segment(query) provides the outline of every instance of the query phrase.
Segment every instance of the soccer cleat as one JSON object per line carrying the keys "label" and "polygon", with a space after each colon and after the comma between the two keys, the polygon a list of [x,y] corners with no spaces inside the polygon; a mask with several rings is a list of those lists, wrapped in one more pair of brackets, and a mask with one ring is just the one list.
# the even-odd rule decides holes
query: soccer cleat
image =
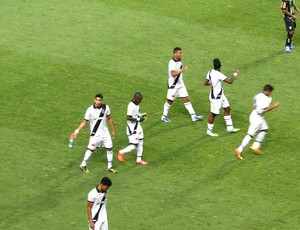
{"label": "soccer cleat", "polygon": [[89,173],[89,171],[86,166],[84,166],[80,165],[80,168],[83,172],[88,173]]}
{"label": "soccer cleat", "polygon": [[240,129],[238,128],[233,128],[233,129],[226,131],[229,133],[236,133],[240,131]]}
{"label": "soccer cleat", "polygon": [[121,154],[119,150],[118,155],[118,159],[122,164],[124,161],[124,154]]}
{"label": "soccer cleat", "polygon": [[262,155],[262,150],[253,146],[248,147],[256,154],[260,155],[261,153]]}
{"label": "soccer cleat", "polygon": [[206,134],[213,137],[217,137],[220,136],[216,133],[209,131],[207,131]]}
{"label": "soccer cleat", "polygon": [[196,115],[192,117],[192,121],[195,122],[201,120],[203,120],[203,117],[205,116],[201,115]]}
{"label": "soccer cleat", "polygon": [[150,163],[143,160],[140,161],[136,162],[136,164],[143,165],[148,165]]}
{"label": "soccer cleat", "polygon": [[287,46],[286,45],[285,50],[287,53],[291,53],[291,50],[289,46]]}
{"label": "soccer cleat", "polygon": [[243,159],[242,154],[242,152],[239,152],[238,148],[236,148],[235,151],[236,156],[240,159],[242,160]]}
{"label": "soccer cleat", "polygon": [[296,49],[298,47],[291,45],[289,46],[290,50]]}
{"label": "soccer cleat", "polygon": [[110,172],[114,173],[118,173],[118,171],[114,169],[111,167],[112,168],[108,168],[107,171]]}
{"label": "soccer cleat", "polygon": [[166,116],[162,115],[161,120],[167,123],[171,122],[171,120]]}

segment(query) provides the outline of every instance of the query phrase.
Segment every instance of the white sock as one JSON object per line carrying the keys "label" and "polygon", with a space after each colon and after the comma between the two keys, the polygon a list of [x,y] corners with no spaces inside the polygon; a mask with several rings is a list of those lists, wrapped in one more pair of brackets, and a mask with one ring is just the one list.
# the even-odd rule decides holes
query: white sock
{"label": "white sock", "polygon": [[163,115],[167,117],[168,116],[168,112],[171,106],[172,105],[170,105],[166,102],[165,102],[163,111]]}
{"label": "white sock", "polygon": [[142,160],[143,148],[143,141],[141,140],[138,145],[137,148],[137,157],[136,161],[138,162]]}
{"label": "white sock", "polygon": [[119,151],[121,154],[129,153],[130,152],[135,149],[136,149],[136,146],[132,144],[129,145],[125,148]]}
{"label": "white sock", "polygon": [[262,143],[264,139],[266,134],[268,133],[264,131],[261,131],[257,136],[255,140],[255,141],[252,146],[256,148],[260,148],[261,144]]}
{"label": "white sock", "polygon": [[244,138],[241,144],[238,148],[239,152],[243,152],[244,147],[246,147],[248,145],[252,138],[251,136],[247,134]]}
{"label": "white sock", "polygon": [[214,124],[215,123],[211,124],[207,123],[207,132],[213,132]]}
{"label": "white sock", "polygon": [[184,103],[185,108],[187,109],[189,113],[192,117],[196,116],[195,110],[194,110],[191,102],[186,102],[188,103]]}
{"label": "white sock", "polygon": [[232,130],[233,130],[234,126],[233,128],[233,124],[232,120],[231,115],[227,115],[229,116],[224,116],[225,124],[226,122],[226,127],[228,132]]}
{"label": "white sock", "polygon": [[111,150],[107,150],[107,156],[108,168],[111,168],[112,167],[113,155],[113,151]]}
{"label": "white sock", "polygon": [[91,157],[92,153],[93,152],[89,149],[87,149],[85,153],[84,159],[83,160],[81,164],[82,166],[86,166],[87,164],[88,159]]}

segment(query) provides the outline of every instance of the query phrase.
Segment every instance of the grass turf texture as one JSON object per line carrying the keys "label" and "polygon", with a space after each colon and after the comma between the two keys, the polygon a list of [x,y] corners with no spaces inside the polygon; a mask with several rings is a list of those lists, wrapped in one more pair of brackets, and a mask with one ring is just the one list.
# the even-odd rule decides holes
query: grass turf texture
{"label": "grass turf texture", "polygon": [[[299,49],[287,55],[283,50],[285,35],[280,4],[257,1],[224,1],[212,4],[202,1],[129,1],[125,5],[123,1],[31,1],[3,0],[1,6],[0,36],[1,102],[0,128],[1,170],[0,229],[87,229],[86,199],[88,193],[99,181],[102,176],[109,175],[113,182],[108,199],[108,212],[111,229],[296,229],[300,226],[299,177],[299,102],[298,98],[299,80]],[[107,174],[106,169],[106,153],[98,149],[89,162],[90,174],[80,173],[79,168],[88,139],[88,128],[81,132],[72,150],[67,148],[68,136],[78,125],[96,93],[103,93],[105,102],[112,108],[112,115],[118,132],[114,144],[114,152],[126,146],[125,121],[127,104],[135,91],[140,91],[145,95],[140,110],[148,112],[148,120],[143,124],[145,134],[144,157],[151,164],[147,166],[135,166],[135,152],[126,155],[126,163],[120,164],[115,156],[114,165],[119,171],[118,175]],[[224,85],[225,92],[231,104],[233,121],[243,131],[233,135],[226,134],[222,115],[216,118],[215,131],[221,135],[216,139],[205,135],[207,121],[192,123],[181,101],[176,101],[170,111],[171,124],[165,124],[159,120],[166,94],[167,64],[176,45],[182,47],[184,52],[184,62],[190,69],[185,75],[185,81],[195,108],[198,113],[208,116],[209,108],[208,96],[209,88],[203,86],[203,80],[211,66],[212,59],[218,57],[222,60],[224,74],[230,75],[234,67],[241,71],[234,85]],[[236,160],[233,149],[239,145],[247,130],[252,98],[267,83],[274,85],[273,102],[278,100],[282,103],[280,108],[267,114],[270,131],[263,146],[265,154],[258,157],[245,148],[245,161]],[[300,46],[300,32],[296,31],[293,44]]]}

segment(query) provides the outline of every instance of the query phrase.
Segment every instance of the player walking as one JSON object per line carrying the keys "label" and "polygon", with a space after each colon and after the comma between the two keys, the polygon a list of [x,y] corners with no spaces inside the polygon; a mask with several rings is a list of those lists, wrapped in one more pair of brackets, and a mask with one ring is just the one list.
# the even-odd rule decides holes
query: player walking
{"label": "player walking", "polygon": [[264,114],[274,109],[275,108],[279,107],[280,103],[278,102],[274,103],[274,105],[270,106],[272,99],[270,95],[274,89],[270,84],[264,86],[263,91],[255,96],[253,100],[253,110],[251,114],[249,119],[250,123],[247,134],[244,138],[240,146],[235,149],[236,156],[240,159],[243,159],[242,154],[243,150],[249,143],[256,133],[258,133],[254,142],[250,149],[252,149],[254,153],[258,154],[262,154],[260,147],[267,133],[268,129],[268,125],[264,117]]}
{"label": "player walking", "polygon": [[171,121],[168,117],[168,113],[171,106],[173,102],[176,98],[181,98],[184,103],[185,108],[187,109],[191,117],[192,121],[198,121],[203,119],[203,115],[196,115],[195,111],[190,101],[188,93],[185,85],[183,79],[183,72],[187,72],[188,68],[187,66],[183,67],[181,60],[183,53],[182,54],[182,49],[176,46],[173,50],[173,57],[174,58],[169,61],[168,70],[168,77],[169,75],[168,84],[167,100],[164,105],[163,114],[161,118],[162,121],[167,122],[171,122]]}
{"label": "player walking", "polygon": [[116,133],[113,121],[110,115],[110,108],[107,104],[103,104],[103,97],[101,94],[97,94],[94,99],[94,104],[87,109],[83,120],[75,131],[71,135],[71,140],[76,138],[81,129],[85,127],[88,121],[90,122],[90,136],[89,143],[82,162],[80,166],[82,171],[88,173],[89,171],[87,168],[87,162],[96,148],[100,147],[104,147],[107,151],[108,171],[114,173],[118,172],[112,168],[113,152],[112,150],[113,146],[111,137],[107,125],[107,121],[112,129],[112,137],[115,138]]}
{"label": "player walking", "polygon": [[129,145],[125,148],[119,151],[118,154],[118,159],[121,163],[124,162],[124,154],[128,153],[135,149],[137,150],[137,153],[136,164],[145,165],[149,163],[143,160],[142,161],[143,149],[143,142],[144,136],[142,127],[140,123],[144,121],[145,119],[145,113],[144,115],[140,115],[139,109],[139,105],[141,102],[143,98],[142,94],[140,92],[136,92],[133,97],[132,101],[128,104],[127,113],[127,126],[126,131],[129,141]]}
{"label": "player walking", "polygon": [[210,114],[208,118],[207,131],[207,135],[215,137],[219,135],[213,132],[214,124],[214,120],[217,115],[220,114],[220,109],[223,108],[224,110],[224,118],[227,128],[227,132],[232,133],[236,133],[241,129],[234,128],[232,119],[230,113],[231,108],[223,90],[222,83],[223,81],[231,85],[235,80],[238,74],[238,70],[234,69],[232,78],[227,78],[221,71],[221,61],[217,58],[213,60],[213,64],[214,68],[208,72],[205,80],[204,81],[204,86],[211,86],[209,97],[210,102],[211,106]]}

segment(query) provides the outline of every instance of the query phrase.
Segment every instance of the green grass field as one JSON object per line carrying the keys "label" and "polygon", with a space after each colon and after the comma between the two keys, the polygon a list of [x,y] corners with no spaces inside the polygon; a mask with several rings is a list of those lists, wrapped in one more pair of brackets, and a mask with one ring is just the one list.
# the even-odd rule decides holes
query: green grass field
{"label": "green grass field", "polygon": [[[300,114],[299,91],[300,31],[296,31],[294,43],[299,49],[287,54],[283,49],[286,34],[279,1],[275,2],[224,0],[219,2],[162,0],[116,1],[46,0],[2,0],[0,10],[0,89],[1,93],[0,136],[1,166],[0,193],[0,230],[27,230],[44,229],[55,230],[88,229],[86,209],[87,194],[99,181],[102,177],[108,175],[114,181],[109,193],[108,208],[110,230],[239,229],[300,229],[299,172],[299,118]],[[136,91],[142,92],[145,98],[139,108],[148,113],[148,120],[142,124],[145,132],[144,159],[151,163],[147,166],[135,166],[135,152],[128,153],[124,164],[119,163],[115,154],[114,164],[119,174],[109,174],[106,170],[106,152],[98,149],[89,161],[89,174],[82,173],[79,169],[88,141],[88,128],[79,134],[73,149],[67,149],[68,137],[81,121],[87,108],[92,104],[95,93],[102,93],[105,101],[111,108],[117,134],[114,144],[114,153],[128,144],[125,130],[127,105]],[[184,55],[183,62],[190,67],[184,78],[195,110],[207,118],[209,113],[208,88],[202,85],[207,72],[212,68],[212,59],[218,57],[222,60],[222,72],[229,75],[235,67],[241,71],[234,85],[224,85],[225,93],[230,102],[235,126],[243,130],[239,133],[231,135],[226,133],[222,116],[216,117],[215,130],[220,135],[217,139],[206,136],[206,121],[192,123],[181,101],[175,101],[170,111],[171,124],[163,123],[160,119],[166,95],[167,65],[175,45],[183,48]],[[280,101],[282,106],[266,115],[270,129],[263,147],[265,155],[257,156],[246,148],[244,152],[245,161],[238,161],[233,150],[239,145],[247,131],[253,96],[267,83],[274,85],[273,102]]]}

